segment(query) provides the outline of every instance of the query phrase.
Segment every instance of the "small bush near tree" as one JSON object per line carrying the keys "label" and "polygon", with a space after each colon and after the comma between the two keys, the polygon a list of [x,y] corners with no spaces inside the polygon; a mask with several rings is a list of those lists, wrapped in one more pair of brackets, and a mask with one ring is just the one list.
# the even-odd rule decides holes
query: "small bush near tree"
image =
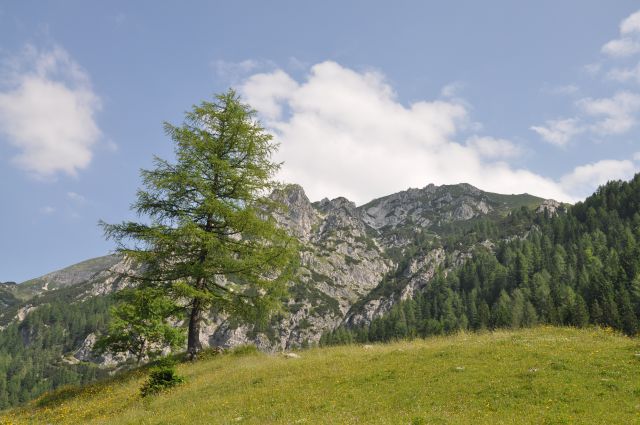
{"label": "small bush near tree", "polygon": [[151,368],[148,380],[143,385],[140,390],[142,398],[151,395],[155,395],[162,391],[173,387],[184,382],[184,377],[178,375],[176,372],[174,363],[167,360],[164,360],[157,365]]}

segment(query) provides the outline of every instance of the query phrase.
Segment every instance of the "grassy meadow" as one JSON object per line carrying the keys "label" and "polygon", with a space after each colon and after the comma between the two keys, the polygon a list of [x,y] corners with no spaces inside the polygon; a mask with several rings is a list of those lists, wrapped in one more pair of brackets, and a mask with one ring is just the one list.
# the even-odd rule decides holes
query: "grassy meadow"
{"label": "grassy meadow", "polygon": [[142,399],[138,392],[147,375],[142,371],[136,371],[84,388],[70,388],[46,395],[26,406],[3,413],[2,424],[44,423],[61,424],[399,424],[511,424],[516,423],[547,424],[625,424],[640,423],[640,340],[621,336],[607,330],[541,327],[533,329],[476,334],[463,334],[382,345],[317,348],[299,352],[299,358],[253,353],[225,354],[178,366],[178,372],[186,378],[186,383],[159,395]]}

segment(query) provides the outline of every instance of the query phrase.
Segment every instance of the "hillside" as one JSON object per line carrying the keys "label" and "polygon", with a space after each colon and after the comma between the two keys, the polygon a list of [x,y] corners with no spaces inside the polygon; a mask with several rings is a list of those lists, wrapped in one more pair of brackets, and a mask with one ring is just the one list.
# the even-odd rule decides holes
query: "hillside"
{"label": "hillside", "polygon": [[3,423],[116,424],[191,424],[342,423],[388,424],[465,423],[592,423],[631,424],[640,420],[640,342],[605,330],[542,327],[527,330],[474,334],[461,333],[453,336],[369,346],[357,345],[299,351],[300,358],[286,358],[281,355],[251,354],[225,354],[178,367],[188,381],[170,392],[142,401],[138,389],[145,378],[143,372],[133,372],[119,378],[80,389],[67,389],[44,397],[24,408],[6,412]]}
{"label": "hillside", "polygon": [[[572,207],[527,195],[496,195],[465,184],[410,189],[357,206],[343,197],[311,203],[300,186],[292,185],[274,195],[289,207],[287,212],[276,219],[300,240],[299,269],[288,284],[289,296],[282,300],[286,311],[274,317],[267,326],[228,320],[225,316],[211,313],[200,338],[204,345],[224,347],[251,344],[266,352],[351,342],[367,343],[454,333],[458,331],[529,327],[541,324],[583,326],[595,324],[620,330],[630,335],[637,334],[640,311],[640,175],[629,182],[611,182],[586,200]],[[128,283],[118,273],[134,273],[136,268],[121,258],[112,256],[89,261],[29,282],[24,288],[35,288],[26,299],[16,285],[3,285],[10,295],[2,298],[15,303],[0,310],[0,386],[0,408],[15,406],[61,385],[86,383],[108,373],[114,359],[92,355],[91,349],[97,336],[105,329],[113,299],[111,294]]]}

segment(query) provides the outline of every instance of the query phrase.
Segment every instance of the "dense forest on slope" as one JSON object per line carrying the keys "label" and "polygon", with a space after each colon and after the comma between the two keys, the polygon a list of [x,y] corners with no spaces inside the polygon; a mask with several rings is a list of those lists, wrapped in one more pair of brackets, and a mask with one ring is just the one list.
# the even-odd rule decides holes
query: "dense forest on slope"
{"label": "dense forest on slope", "polygon": [[[322,336],[321,343],[328,345],[352,342],[387,341],[394,339],[454,332],[458,330],[473,330],[531,326],[540,323],[583,327],[589,324],[611,327],[632,336],[638,334],[640,310],[640,177],[640,173],[630,182],[614,181],[600,187],[594,195],[568,209],[566,213],[554,215],[537,213],[525,207],[511,214],[502,225],[532,229],[523,238],[505,238],[492,247],[478,245],[473,255],[463,266],[448,273],[441,271],[425,290],[413,298],[397,303],[390,312],[365,325],[343,326]],[[447,243],[458,243],[462,240],[480,241],[494,238],[499,232],[498,227],[483,221]]]}
{"label": "dense forest on slope", "polygon": [[14,321],[0,332],[0,409],[15,405],[29,400],[47,391],[66,385],[83,384],[107,375],[108,371],[91,362],[80,362],[69,354],[80,345],[88,334],[104,329],[109,316],[109,308],[113,303],[113,296],[104,296],[94,297],[79,303],[72,303],[79,288],[66,288],[54,293],[48,293],[34,301],[33,311],[29,312],[21,322]]}

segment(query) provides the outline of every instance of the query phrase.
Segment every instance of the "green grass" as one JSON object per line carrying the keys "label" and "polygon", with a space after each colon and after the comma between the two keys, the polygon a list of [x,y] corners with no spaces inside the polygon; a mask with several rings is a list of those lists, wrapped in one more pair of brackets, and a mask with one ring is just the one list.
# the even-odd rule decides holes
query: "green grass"
{"label": "green grass", "polygon": [[187,382],[161,395],[142,399],[138,392],[146,376],[140,371],[82,389],[71,389],[49,395],[23,408],[6,412],[5,423],[136,424],[275,424],[461,424],[468,423],[507,424],[640,423],[640,341],[597,329],[582,330],[544,327],[535,329],[478,334],[466,334],[367,347],[358,345],[301,351],[299,359],[252,353],[223,355],[177,367]]}

